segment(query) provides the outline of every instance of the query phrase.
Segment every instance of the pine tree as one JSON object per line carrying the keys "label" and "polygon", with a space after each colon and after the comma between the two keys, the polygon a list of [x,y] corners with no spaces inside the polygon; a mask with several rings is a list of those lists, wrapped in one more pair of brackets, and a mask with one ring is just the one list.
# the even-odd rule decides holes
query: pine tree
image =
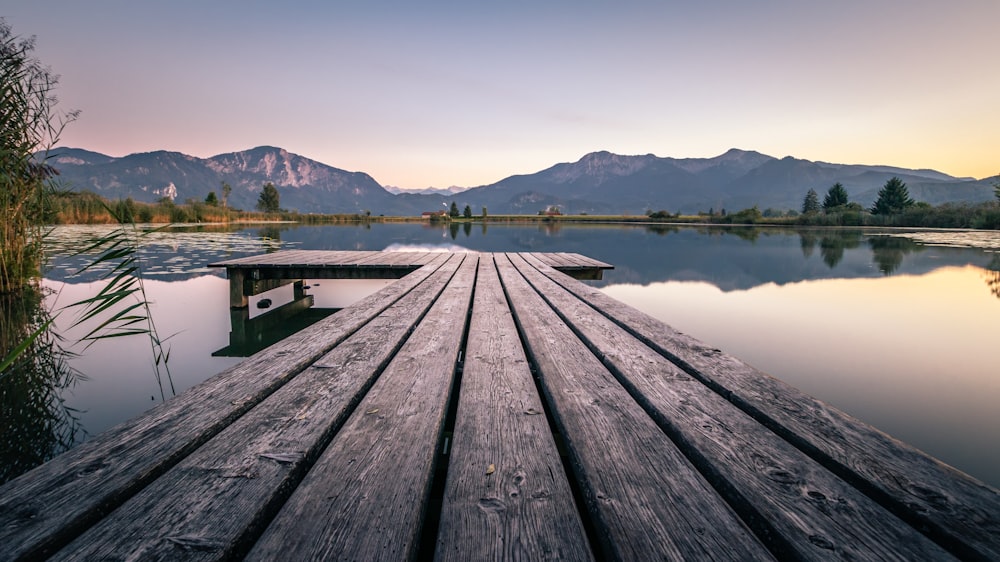
{"label": "pine tree", "polygon": [[450,208],[449,215],[452,218],[456,218],[460,216],[460,215],[457,204],[453,201]]}
{"label": "pine tree", "polygon": [[907,208],[916,204],[909,196],[905,183],[897,177],[891,177],[878,193],[878,198],[871,209],[871,213],[877,215],[888,215],[901,213]]}
{"label": "pine tree", "polygon": [[471,206],[467,205],[464,208],[463,213],[463,217],[467,219],[471,219],[473,215],[472,214]]}
{"label": "pine tree", "polygon": [[813,189],[809,189],[804,199],[802,210],[802,214],[809,214],[818,212],[820,208],[817,192]]}
{"label": "pine tree", "polygon": [[823,209],[826,213],[838,207],[843,206],[848,204],[848,195],[846,190],[840,182],[836,182],[829,190],[826,195],[823,204]]}
{"label": "pine tree", "polygon": [[270,181],[264,185],[256,206],[259,211],[266,212],[278,212],[280,209],[280,198],[279,193],[275,186]]}

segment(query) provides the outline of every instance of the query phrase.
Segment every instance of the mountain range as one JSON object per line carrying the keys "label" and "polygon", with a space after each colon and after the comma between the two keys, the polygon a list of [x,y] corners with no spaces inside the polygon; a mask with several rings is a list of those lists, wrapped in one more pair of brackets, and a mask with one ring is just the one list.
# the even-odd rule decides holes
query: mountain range
{"label": "mountain range", "polygon": [[410,215],[442,209],[454,202],[461,208],[468,204],[476,215],[486,206],[491,214],[534,214],[552,205],[569,214],[641,214],[651,209],[691,214],[712,209],[738,210],[756,205],[761,209],[800,209],[806,191],[814,188],[821,196],[835,181],[845,185],[851,200],[870,207],[883,183],[895,175],[905,182],[913,199],[930,203],[990,201],[994,196],[992,184],[996,179],[957,178],[934,170],[818,162],[790,157],[776,158],[758,152],[734,149],[712,158],[673,158],[651,155],[624,156],[604,151],[591,153],[572,163],[561,163],[536,173],[510,176],[490,185],[414,191],[382,186],[367,173],[342,170],[275,147],[264,146],[202,159],[176,152],[158,151],[115,157],[77,148],[55,148],[48,154],[48,163],[59,171],[62,187],[76,191],[91,191],[111,199],[130,197],[140,201],[155,201],[167,196],[174,201],[203,200],[211,190],[220,195],[223,181],[233,187],[228,201],[231,208],[254,209],[264,183],[271,182],[278,188],[282,207],[302,212]]}

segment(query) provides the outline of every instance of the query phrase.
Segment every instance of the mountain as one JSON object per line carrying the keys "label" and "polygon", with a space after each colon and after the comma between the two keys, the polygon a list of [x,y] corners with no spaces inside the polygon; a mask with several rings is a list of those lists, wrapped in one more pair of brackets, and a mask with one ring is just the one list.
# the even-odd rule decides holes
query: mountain
{"label": "mountain", "polygon": [[382,187],[390,193],[395,195],[404,194],[429,195],[437,195],[448,196],[463,192],[469,189],[468,187],[453,186],[446,188],[435,188],[433,187],[417,189],[406,189],[393,186],[387,185]]}
{"label": "mountain", "polygon": [[282,207],[307,212],[350,213],[389,208],[411,213],[415,211],[400,203],[367,174],[338,169],[275,147],[263,146],[244,151],[224,154],[205,159],[167,151],[139,153],[117,158],[79,149],[67,148],[54,149],[50,154],[48,162],[59,171],[61,184],[73,190],[88,190],[112,199],[130,197],[140,201],[156,201],[165,196],[180,203],[189,199],[203,200],[210,190],[221,196],[221,182],[227,182],[233,188],[228,203],[233,208],[254,209],[264,183],[270,182],[279,188]]}
{"label": "mountain", "polygon": [[244,151],[223,154],[204,159],[167,151],[134,154],[118,158],[76,148],[55,148],[47,161],[60,171],[62,184],[71,189],[92,191],[113,199],[127,197],[150,202],[166,196],[178,201],[203,200],[209,191],[219,192],[222,181],[234,188],[228,202],[233,208],[253,209],[265,182],[271,182],[279,189],[282,207],[303,212],[342,213],[364,212],[389,215],[418,215],[424,211],[439,210],[456,201],[460,209],[468,204],[477,215],[484,206],[492,214],[533,214],[550,206],[559,206],[564,213],[613,214],[640,214],[650,209],[689,213],[714,209],[738,210],[756,205],[761,209],[800,209],[806,191],[813,188],[822,196],[836,181],[844,185],[852,200],[869,207],[886,181],[895,175],[905,182],[913,199],[930,203],[990,201],[994,198],[991,179],[956,178],[934,170],[916,170],[880,165],[835,164],[788,157],[780,158],[735,148],[713,158],[674,158],[651,155],[620,155],[605,151],[590,153],[575,162],[557,164],[535,173],[511,176],[493,184],[471,188],[408,190],[382,186],[366,173],[342,170],[275,147],[263,146]]}
{"label": "mountain", "polygon": [[893,176],[899,177],[908,185],[912,198],[930,203],[991,201],[994,196],[990,179],[957,178],[934,170],[913,170],[889,166],[836,164],[787,157],[779,159],[758,152],[732,149],[717,157],[677,159],[651,155],[625,156],[604,152],[589,153],[576,162],[559,164],[533,174],[512,176],[494,184],[469,190],[454,197],[460,207],[468,203],[474,210],[486,205],[492,213],[532,213],[551,205],[557,205],[566,213],[613,214],[639,214],[649,209],[688,213],[716,209],[738,210],[756,205],[761,209],[800,209],[806,192],[813,188],[822,196],[836,181],[845,185],[851,199],[867,207],[873,203],[880,188]]}

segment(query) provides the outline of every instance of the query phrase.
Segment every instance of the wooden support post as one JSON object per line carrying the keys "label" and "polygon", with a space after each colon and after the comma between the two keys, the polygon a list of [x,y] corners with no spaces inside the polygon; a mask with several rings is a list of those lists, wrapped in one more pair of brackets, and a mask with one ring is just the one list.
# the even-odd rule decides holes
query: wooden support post
{"label": "wooden support post", "polygon": [[227,275],[230,285],[230,307],[233,309],[247,308],[249,303],[248,298],[244,290],[245,273],[242,269],[234,268],[227,268]]}

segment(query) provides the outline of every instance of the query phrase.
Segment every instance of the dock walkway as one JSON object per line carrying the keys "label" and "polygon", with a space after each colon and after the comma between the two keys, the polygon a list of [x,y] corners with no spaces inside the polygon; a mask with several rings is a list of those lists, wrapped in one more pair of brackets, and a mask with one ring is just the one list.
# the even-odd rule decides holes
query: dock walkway
{"label": "dock walkway", "polygon": [[61,560],[294,560],[721,559],[1000,560],[1000,493],[908,446],[558,271],[569,257],[521,253],[438,253],[419,256],[424,261],[383,289],[260,352],[139,417],[115,428],[0,487],[0,561],[50,557]]}

